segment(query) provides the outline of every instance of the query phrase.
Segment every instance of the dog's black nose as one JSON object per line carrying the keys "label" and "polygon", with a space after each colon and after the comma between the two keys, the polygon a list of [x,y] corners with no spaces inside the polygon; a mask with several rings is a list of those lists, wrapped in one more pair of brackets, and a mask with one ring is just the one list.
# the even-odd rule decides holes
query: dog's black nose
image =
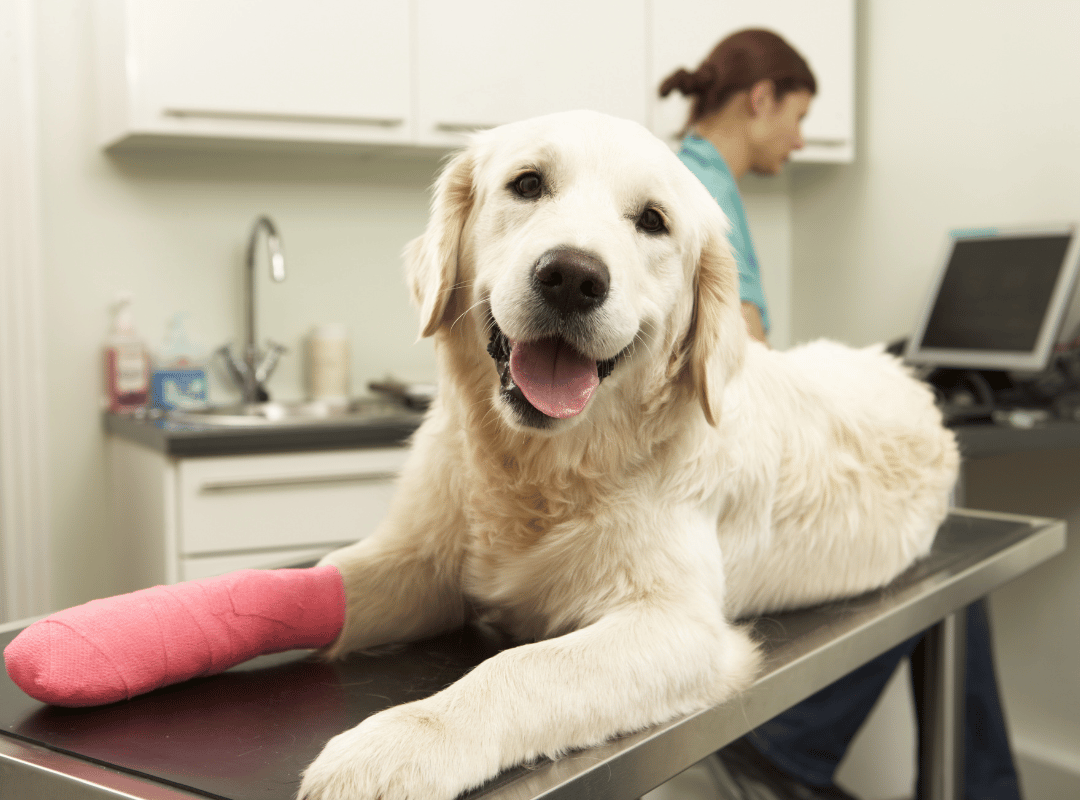
{"label": "dog's black nose", "polygon": [[536,263],[534,271],[534,282],[539,293],[547,304],[557,310],[569,312],[585,312],[602,303],[608,293],[610,276],[606,265],[599,259],[587,253],[571,248],[555,248],[543,254]]}

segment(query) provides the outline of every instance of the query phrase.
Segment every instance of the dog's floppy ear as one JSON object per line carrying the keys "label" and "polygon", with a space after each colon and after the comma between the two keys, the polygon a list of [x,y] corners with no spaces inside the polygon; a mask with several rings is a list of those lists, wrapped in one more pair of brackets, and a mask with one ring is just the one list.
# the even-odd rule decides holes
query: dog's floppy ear
{"label": "dog's floppy ear", "polygon": [[718,425],[724,385],[741,368],[748,337],[740,306],[737,268],[725,236],[720,230],[710,234],[702,248],[695,275],[693,315],[689,335],[688,367],[691,381],[707,421],[714,426]]}
{"label": "dog's floppy ear", "polygon": [[405,252],[406,272],[413,297],[420,310],[420,336],[425,337],[433,334],[452,310],[451,298],[458,278],[458,260],[462,230],[473,203],[474,195],[474,159],[467,149],[456,155],[448,164],[436,182],[428,224],[424,234],[409,243]]}

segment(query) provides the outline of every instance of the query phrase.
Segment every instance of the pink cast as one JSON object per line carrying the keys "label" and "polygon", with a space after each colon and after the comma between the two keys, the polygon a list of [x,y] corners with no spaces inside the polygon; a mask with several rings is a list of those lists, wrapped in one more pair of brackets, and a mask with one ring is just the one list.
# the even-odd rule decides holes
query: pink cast
{"label": "pink cast", "polygon": [[305,569],[273,570],[244,570],[208,579],[146,589],[62,610],[25,628],[3,651],[8,675],[24,692],[41,701],[62,706],[93,706],[119,701],[189,678],[216,674],[261,654],[304,648],[319,648],[332,643],[344,625],[346,603],[342,577],[334,566]]}

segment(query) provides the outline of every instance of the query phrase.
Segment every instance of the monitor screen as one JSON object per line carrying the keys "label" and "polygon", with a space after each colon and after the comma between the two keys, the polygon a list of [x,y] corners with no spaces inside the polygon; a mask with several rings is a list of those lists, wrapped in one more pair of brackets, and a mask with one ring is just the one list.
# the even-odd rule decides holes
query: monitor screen
{"label": "monitor screen", "polygon": [[1077,269],[1078,238],[1072,226],[1052,228],[1026,229],[1021,228],[955,232],[948,237],[945,255],[917,327],[908,344],[905,359],[912,363],[948,367],[1025,371],[1042,370],[1048,363],[1071,301]]}

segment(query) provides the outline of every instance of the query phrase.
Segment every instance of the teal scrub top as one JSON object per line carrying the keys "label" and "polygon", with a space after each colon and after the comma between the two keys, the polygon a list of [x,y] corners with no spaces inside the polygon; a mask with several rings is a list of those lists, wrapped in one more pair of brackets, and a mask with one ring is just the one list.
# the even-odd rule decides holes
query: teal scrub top
{"label": "teal scrub top", "polygon": [[735,180],[722,156],[711,142],[693,134],[684,137],[678,154],[679,158],[703,184],[718,203],[730,222],[729,241],[738,266],[741,300],[755,304],[759,308],[765,333],[770,330],[770,321],[761,280],[758,261],[753,245],[742,200]]}

